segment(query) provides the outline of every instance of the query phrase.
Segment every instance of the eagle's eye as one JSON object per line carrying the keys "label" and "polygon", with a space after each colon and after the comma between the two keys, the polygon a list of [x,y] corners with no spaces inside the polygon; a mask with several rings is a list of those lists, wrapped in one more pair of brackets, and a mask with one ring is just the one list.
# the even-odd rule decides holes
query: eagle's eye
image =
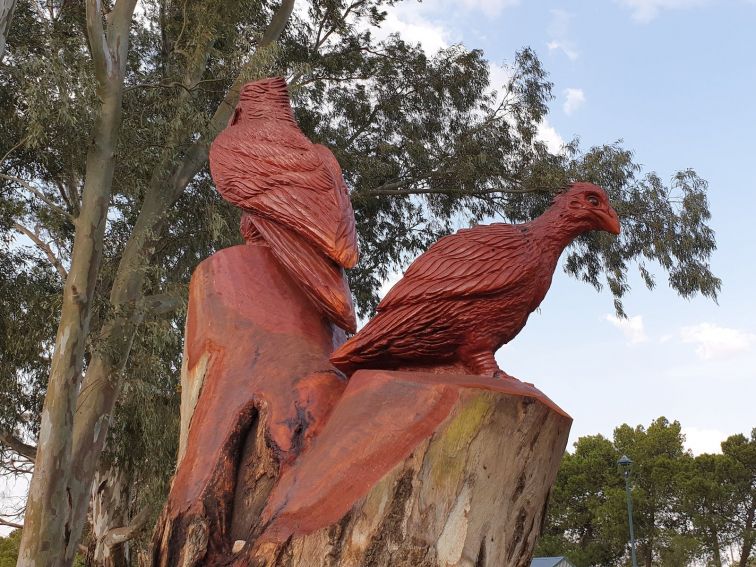
{"label": "eagle's eye", "polygon": [[595,195],[587,195],[586,200],[593,206],[598,206],[600,202],[598,197]]}

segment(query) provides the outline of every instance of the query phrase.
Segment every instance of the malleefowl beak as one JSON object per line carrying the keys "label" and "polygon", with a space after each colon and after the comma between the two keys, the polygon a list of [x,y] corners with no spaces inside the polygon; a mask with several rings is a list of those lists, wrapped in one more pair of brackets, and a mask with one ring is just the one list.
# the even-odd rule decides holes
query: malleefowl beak
{"label": "malleefowl beak", "polygon": [[606,231],[612,234],[619,235],[621,230],[619,218],[615,210],[609,205],[606,210],[597,210],[596,213],[601,221],[601,229]]}

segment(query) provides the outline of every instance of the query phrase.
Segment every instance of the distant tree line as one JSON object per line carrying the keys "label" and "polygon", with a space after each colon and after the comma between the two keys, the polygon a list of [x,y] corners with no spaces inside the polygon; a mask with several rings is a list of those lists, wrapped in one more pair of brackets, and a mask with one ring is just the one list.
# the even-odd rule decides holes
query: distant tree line
{"label": "distant tree line", "polygon": [[742,434],[731,436],[721,443],[721,454],[693,455],[684,449],[684,435],[679,422],[659,417],[647,427],[623,424],[615,429],[612,441],[600,435],[579,437],[572,452],[565,455],[551,496],[546,524],[536,552],[540,556],[567,556],[577,567],[612,566],[630,563],[628,520],[624,477],[618,469],[617,462],[623,453],[632,460],[631,481],[638,563],[643,566],[680,567],[690,565],[753,567],[756,563],[756,520],[756,427],[751,431],[750,438]]}

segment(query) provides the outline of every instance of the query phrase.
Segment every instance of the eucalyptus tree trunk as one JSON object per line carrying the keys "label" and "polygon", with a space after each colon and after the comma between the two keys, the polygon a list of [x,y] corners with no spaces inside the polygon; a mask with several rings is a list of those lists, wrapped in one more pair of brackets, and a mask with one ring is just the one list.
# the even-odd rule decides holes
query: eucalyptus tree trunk
{"label": "eucalyptus tree trunk", "polygon": [[[109,16],[107,26],[103,27],[102,6],[98,0],[89,0],[86,5],[87,29],[101,106],[93,130],[87,158],[81,210],[75,221],[75,235],[70,269],[65,283],[61,315],[41,421],[34,474],[31,482],[18,561],[18,567],[66,565],[65,551],[75,533],[78,541],[79,530],[72,525],[70,513],[73,502],[83,499],[88,502],[89,487],[82,493],[77,493],[69,488],[74,466],[72,440],[74,415],[82,371],[85,346],[88,337],[92,298],[99,270],[114,168],[114,150],[121,122],[123,83],[127,59],[129,30],[136,0],[118,0]],[[105,433],[96,431],[95,440]]]}
{"label": "eucalyptus tree trunk", "polygon": [[4,55],[7,37],[9,31],[16,0],[0,0],[0,61],[1,63]]}
{"label": "eucalyptus tree trunk", "polygon": [[[177,165],[171,167],[172,158],[167,158],[157,165],[153,171],[150,184],[136,223],[119,263],[110,295],[111,312],[117,314],[104,324],[99,346],[93,353],[82,387],[87,395],[81,397],[76,410],[73,433],[73,452],[76,468],[71,480],[71,491],[79,496],[88,493],[106,437],[110,415],[118,398],[135,333],[145,310],[155,313],[169,307],[162,302],[144,296],[143,287],[146,271],[152,259],[154,238],[161,232],[164,218],[194,177],[206,165],[210,144],[215,134],[225,127],[234,110],[244,78],[242,72],[210,119],[206,135],[193,142]],[[293,10],[294,0],[284,0],[272,20],[247,68],[255,67],[268,55],[267,50],[280,36]],[[88,502],[84,497],[72,500],[72,534],[66,550],[66,560],[70,562],[74,558],[86,515]],[[196,66],[187,69],[184,80],[186,88],[181,97],[189,96],[190,89],[201,79],[206,70],[206,58],[199,58]],[[177,137],[173,142],[177,149],[185,142]],[[207,44],[208,53],[215,38],[210,38]],[[192,132],[186,132],[186,139],[191,137]]]}
{"label": "eucalyptus tree trunk", "polygon": [[112,529],[128,524],[128,486],[122,470],[116,465],[99,468],[96,474],[92,486],[91,525],[92,529],[91,564],[97,567],[126,567],[128,563],[123,541],[113,542]]}

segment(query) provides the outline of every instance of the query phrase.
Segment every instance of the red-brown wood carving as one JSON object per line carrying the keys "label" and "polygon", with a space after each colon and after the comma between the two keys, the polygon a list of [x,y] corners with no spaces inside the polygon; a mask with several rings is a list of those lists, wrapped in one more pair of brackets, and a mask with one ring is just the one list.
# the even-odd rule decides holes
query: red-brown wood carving
{"label": "red-brown wood carving", "polygon": [[377,308],[377,315],[354,337],[339,348],[331,357],[333,364],[349,374],[357,368],[405,368],[460,364],[461,370],[476,374],[502,374],[493,354],[522,330],[529,316],[540,304],[548,291],[560,254],[573,239],[588,230],[604,230],[618,235],[620,229],[619,220],[602,188],[588,183],[575,183],[565,192],[557,196],[549,209],[534,221],[518,225],[502,224],[480,225],[443,238],[434,244],[409,267],[404,276],[389,292]]}
{"label": "red-brown wood carving", "polygon": [[416,260],[379,305],[377,316],[346,344],[344,331],[356,331],[355,312],[343,269],[355,266],[358,254],[353,211],[339,165],[330,150],[310,142],[296,125],[283,78],[272,78],[245,85],[233,118],[210,148],[211,173],[223,197],[244,210],[240,227],[247,244],[219,251],[199,265],[191,281],[182,378],[182,433],[177,469],[167,503],[153,537],[152,564],[158,567],[215,565],[311,567],[497,565],[528,566],[572,420],[542,392],[499,371],[493,353],[518,334],[547,292],[561,252],[577,236],[592,229],[620,233],[619,220],[602,188],[586,183],[573,183],[539,219],[520,225],[495,224],[471,228],[440,240]]}
{"label": "red-brown wood carving", "polygon": [[[311,448],[292,469],[287,470],[271,494],[262,519],[268,526],[258,540],[260,544],[270,541],[282,543],[292,536],[308,534],[318,528],[338,521],[351,507],[356,500],[361,497],[399,462],[407,458],[414,448],[433,433],[446,418],[463,390],[484,390],[518,397],[537,398],[558,414],[570,420],[566,413],[532,385],[515,380],[502,380],[495,378],[413,372],[362,371],[355,375],[337,407]],[[380,414],[373,410],[378,407],[383,408]],[[381,431],[382,435],[373,435],[373,431]],[[371,436],[372,442],[364,443]]]}
{"label": "red-brown wood carving", "polygon": [[292,272],[305,293],[338,325],[353,333],[357,327],[351,295],[342,268],[354,267],[358,257],[354,215],[339,164],[331,152],[324,146],[311,143],[300,130],[294,118],[285,81],[280,77],[248,83],[241,91],[238,106],[228,126],[213,142],[210,153],[211,173],[218,189],[225,199],[243,209],[242,232],[247,242],[260,238],[267,243],[279,262]]}
{"label": "red-brown wood carving", "polygon": [[[299,130],[292,113],[284,79],[272,78],[245,84],[233,119],[210,147],[211,173],[223,197],[244,210],[240,228],[247,244],[218,252],[198,267],[191,281],[182,380],[182,435],[178,466],[165,509],[154,535],[154,565],[217,565],[231,554],[233,540],[247,536],[256,520],[244,498],[257,473],[275,476],[289,465],[317,433],[346,385],[344,376],[329,363],[328,356],[345,337],[341,329],[356,330],[355,312],[343,268],[354,267],[358,256],[354,216],[339,165],[327,147],[312,144]],[[254,440],[264,440],[271,465],[254,472]]]}
{"label": "red-brown wood carving", "polygon": [[188,436],[180,449],[179,462],[165,510],[155,533],[155,564],[166,567],[175,565],[216,566],[227,556],[238,533],[248,533],[250,520],[233,508],[245,466],[243,454],[249,437],[265,438],[276,469],[290,464],[323,424],[346,384],[343,376],[328,362],[328,354],[345,336],[326,319],[263,242],[223,249],[198,266],[191,281],[182,378],[182,414],[182,422],[187,421]]}

